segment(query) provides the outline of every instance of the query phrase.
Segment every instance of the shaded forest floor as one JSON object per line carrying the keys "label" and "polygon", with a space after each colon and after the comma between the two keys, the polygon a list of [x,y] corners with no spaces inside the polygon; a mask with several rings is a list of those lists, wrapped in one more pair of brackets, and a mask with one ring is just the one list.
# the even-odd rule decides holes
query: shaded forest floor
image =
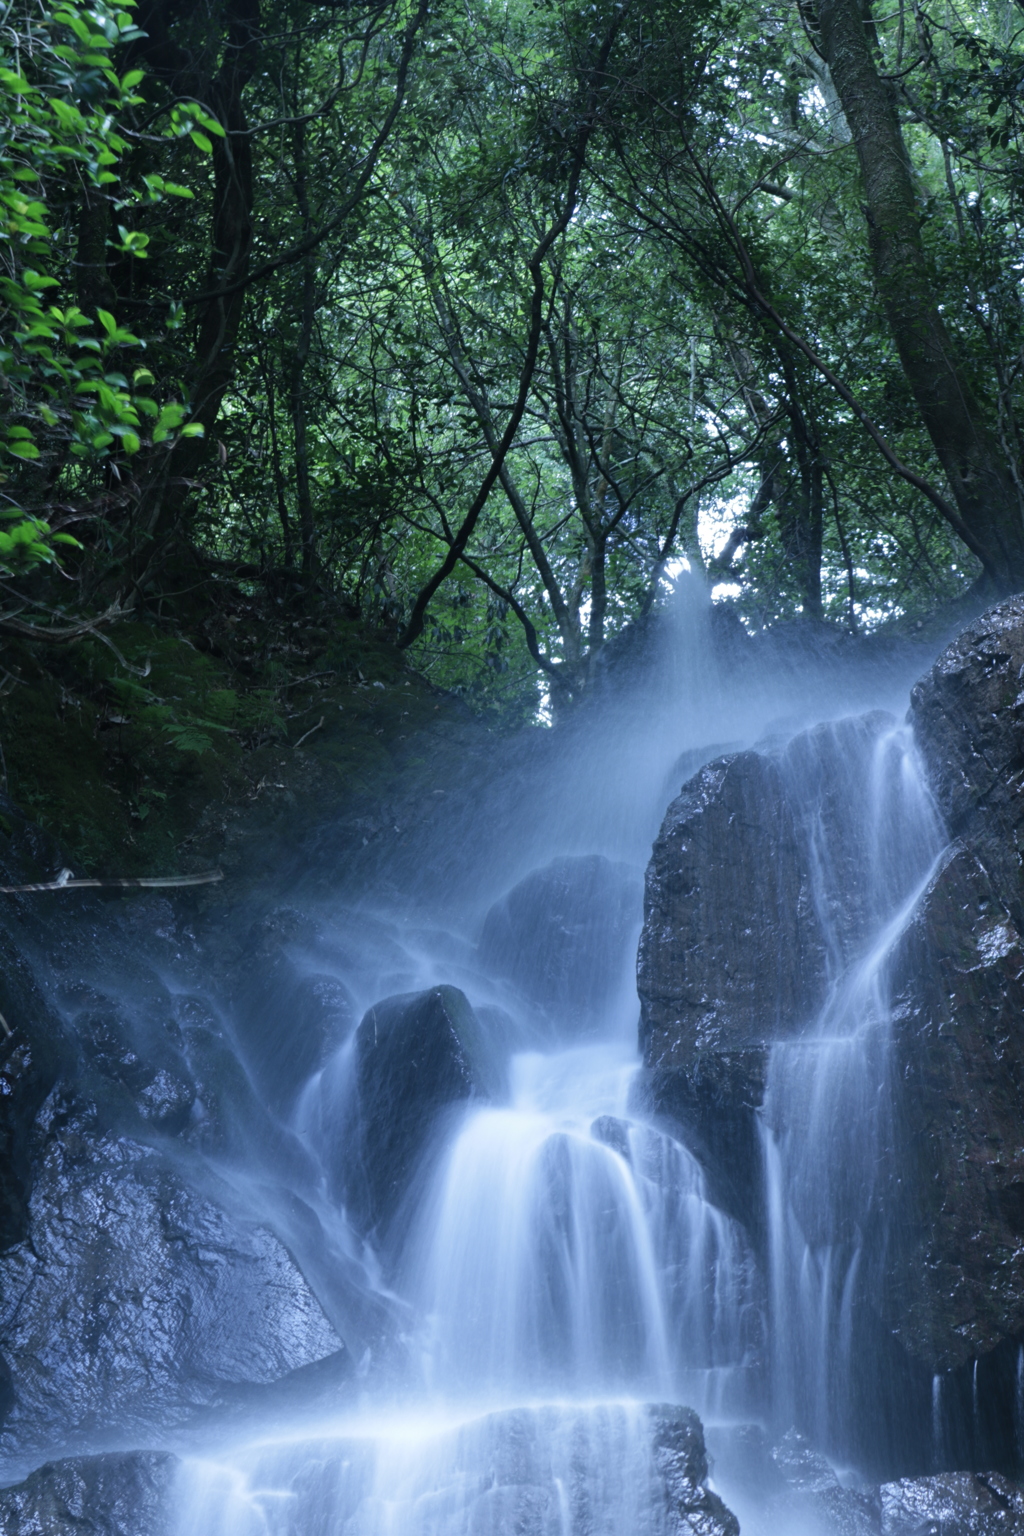
{"label": "shaded forest floor", "polygon": [[204,602],[173,618],[117,625],[108,636],[117,652],[94,635],[68,647],[6,640],[0,649],[0,784],[9,804],[0,811],[0,840],[10,836],[18,812],[54,837],[76,875],[132,877],[251,867],[253,846],[261,844],[256,864],[267,867],[282,847],[329,815],[347,819],[356,842],[371,836],[389,798],[433,794],[446,757],[458,758],[490,732],[455,698],[436,689],[413,670],[393,644],[350,614],[306,607],[297,612],[279,599],[225,582]]}

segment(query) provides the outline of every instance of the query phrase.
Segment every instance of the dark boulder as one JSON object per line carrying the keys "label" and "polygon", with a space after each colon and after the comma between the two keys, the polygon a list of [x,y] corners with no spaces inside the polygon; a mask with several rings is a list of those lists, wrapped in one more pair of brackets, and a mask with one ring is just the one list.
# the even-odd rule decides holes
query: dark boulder
{"label": "dark boulder", "polygon": [[962,631],[912,692],[910,718],[951,834],[964,840],[978,856],[1018,929],[1024,929],[1024,681],[1024,594],[996,606]]}
{"label": "dark boulder", "polygon": [[901,1172],[891,1226],[898,1238],[887,1265],[887,1320],[904,1346],[934,1371],[959,1366],[1024,1330],[1024,958],[1020,936],[976,850],[954,841],[900,941],[892,962],[894,1077],[899,1082],[896,1163]]}
{"label": "dark boulder", "polygon": [[663,1069],[692,1068],[702,1055],[735,1057],[763,1051],[769,1041],[795,1031],[816,1011],[823,994],[823,942],[812,900],[806,863],[777,764],[766,756],[746,751],[709,763],[689,782],[669,808],[653,850],[647,877],[644,926],[638,962],[642,1041],[646,1064]]}
{"label": "dark boulder", "polygon": [[645,1098],[651,1111],[683,1126],[713,1171],[726,1203],[740,1216],[749,1216],[757,1201],[759,1158],[755,1111],[763,1100],[768,1049],[774,1037],[795,1032],[819,1007],[825,986],[825,945],[812,899],[810,875],[779,765],[765,754],[746,752],[723,757],[700,770],[669,807],[646,874],[645,919],[638,960]]}
{"label": "dark boulder", "polygon": [[169,1493],[179,1465],[175,1455],[149,1450],[62,1459],[38,1468],[20,1484],[0,1490],[0,1536],[134,1536],[164,1536],[174,1528]]}
{"label": "dark boulder", "polygon": [[339,1352],[340,1342],[287,1251],[269,1230],[212,1197],[187,1188],[165,1154],[122,1136],[104,1134],[87,1111],[73,1108],[56,1092],[45,1104],[36,1130],[41,1140],[29,1210],[29,1237],[0,1260],[0,1354],[9,1372],[12,1398],[0,1438],[0,1446],[7,1454],[66,1446],[94,1433],[174,1426],[244,1383],[271,1383],[297,1368]]}
{"label": "dark boulder", "polygon": [[347,1172],[350,1199],[365,1228],[383,1232],[394,1216],[444,1113],[474,1097],[490,1097],[500,1084],[480,1021],[462,991],[443,985],[420,993],[401,994],[375,1004],[359,1023],[355,1043],[358,1143],[357,1168]]}
{"label": "dark boulder", "polygon": [[542,1012],[558,1032],[576,1033],[600,1027],[617,1003],[639,915],[640,879],[633,867],[595,855],[561,858],[529,874],[490,908],[484,921],[479,944],[480,961],[491,974],[509,982],[528,1003]]}
{"label": "dark boulder", "polygon": [[1024,1536],[1024,1490],[998,1474],[988,1473],[951,1472],[884,1484],[881,1489],[881,1536]]}
{"label": "dark boulder", "polygon": [[652,1431],[652,1458],[655,1472],[663,1488],[666,1520],[664,1530],[674,1536],[739,1536],[739,1522],[718,1496],[707,1487],[708,1465],[702,1422],[692,1409],[676,1405],[655,1405],[648,1409]]}

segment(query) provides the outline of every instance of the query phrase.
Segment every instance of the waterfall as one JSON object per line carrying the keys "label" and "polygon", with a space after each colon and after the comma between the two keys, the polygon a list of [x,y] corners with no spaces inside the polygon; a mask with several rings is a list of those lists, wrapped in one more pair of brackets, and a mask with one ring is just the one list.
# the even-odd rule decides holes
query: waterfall
{"label": "waterfall", "polygon": [[700,1165],[679,1142],[627,1116],[628,1086],[635,1069],[631,1056],[615,1043],[548,1055],[526,1054],[514,1059],[509,1106],[476,1110],[468,1117],[422,1210],[420,1226],[403,1266],[428,1326],[423,1348],[426,1378],[445,1393],[605,1393],[610,1389],[648,1400],[677,1396],[685,1380],[695,1407],[731,1391],[722,1377],[744,1374],[744,1332],[757,1308],[755,1264],[742,1230],[710,1202]]}
{"label": "waterfall", "polygon": [[[671,1536],[684,1528],[668,1510],[652,1426],[660,1415],[694,1407],[710,1425],[805,1426],[822,1448],[843,1452],[861,1306],[876,1278],[893,1133],[889,1072],[889,959],[943,846],[943,831],[907,730],[880,714],[782,733],[761,749],[776,759],[809,870],[815,918],[823,937],[826,998],[814,1017],[783,1019],[770,1054],[760,1123],[764,1208],[751,1219],[712,1178],[700,1140],[646,1111],[636,1043],[636,999],[626,975],[588,1016],[516,993],[516,972],[489,970],[471,941],[479,910],[457,939],[422,928],[397,960],[393,942],[377,971],[392,993],[446,982],[463,986],[504,1046],[503,1090],[450,1105],[392,1228],[372,1233],[365,1269],[395,1330],[384,1369],[368,1347],[350,1407],[216,1440],[186,1456],[178,1493],[178,1536],[636,1536]],[[656,745],[638,729],[614,741],[616,791],[601,785],[589,832],[582,786],[599,784],[592,760],[560,792],[571,855],[604,849],[640,868],[666,798],[659,788],[679,754],[679,731]],[[351,1036],[299,1092],[288,1130],[320,1173],[316,1208],[345,1224],[358,1055]],[[773,701],[746,699],[747,733],[757,742]],[[738,711],[716,715],[702,695],[707,725],[738,732]],[[932,1396],[936,1457],[941,1456],[941,1382]],[[364,1007],[385,994],[372,983],[359,996]],[[639,784],[654,810],[640,814]]]}
{"label": "waterfall", "polygon": [[887,965],[927,883],[944,843],[943,831],[908,730],[876,716],[823,728],[797,740],[783,757],[788,793],[808,848],[815,908],[826,942],[829,990],[819,1015],[771,1048],[762,1123],[768,1234],[774,1412],[777,1422],[812,1429],[819,1443],[840,1448],[849,1430],[850,1384],[857,1334],[855,1309],[871,1279],[865,1260],[865,1245],[881,1250],[885,1186],[896,1170],[889,1063],[890,1013]]}

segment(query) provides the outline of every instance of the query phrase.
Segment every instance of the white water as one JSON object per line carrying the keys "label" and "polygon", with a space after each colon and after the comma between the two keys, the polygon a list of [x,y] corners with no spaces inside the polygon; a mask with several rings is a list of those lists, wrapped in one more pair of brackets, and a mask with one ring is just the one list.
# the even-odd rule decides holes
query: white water
{"label": "white water", "polygon": [[[790,793],[805,811],[805,832],[814,851],[815,900],[833,973],[823,1008],[807,1029],[772,1046],[762,1118],[771,1310],[773,1412],[776,1422],[812,1431],[819,1445],[840,1451],[850,1430],[850,1383],[855,1345],[854,1309],[870,1282],[864,1274],[867,1241],[880,1248],[886,1184],[896,1177],[890,1074],[891,1014],[888,967],[893,951],[929,882],[946,840],[908,728],[847,721],[822,735],[830,793],[843,792],[846,817],[824,820],[804,763],[790,763]],[[859,922],[851,925],[851,907],[860,907]]]}
{"label": "white water", "polygon": [[[513,1056],[506,1102],[468,1109],[435,1165],[385,1287],[404,1318],[404,1371],[375,1386],[369,1376],[351,1410],[325,1424],[291,1423],[241,1444],[226,1441],[186,1460],[179,1501],[179,1536],[667,1536],[676,1531],[652,1454],[649,1403],[686,1403],[712,1423],[756,1419],[811,1424],[822,1444],[841,1444],[865,1233],[878,1212],[888,1131],[888,1002],[885,964],[942,840],[907,734],[877,721],[830,726],[782,754],[790,795],[816,870],[814,896],[827,949],[831,989],[819,1018],[787,1020],[792,1036],[772,1051],[763,1126],[768,1261],[759,1275],[751,1237],[716,1205],[694,1153],[639,1114],[631,1098],[637,1070],[635,1000],[589,1044],[553,1035],[549,1050]],[[562,789],[568,850],[608,852],[643,863],[667,797],[658,789],[679,750],[717,740],[755,739],[774,713],[799,701],[775,687],[711,702],[718,680],[695,665],[687,702],[690,719],[614,741],[602,780],[590,761]],[[294,1126],[314,1157],[320,1156],[333,1110],[350,1093],[351,1050],[344,1050],[301,1099]],[[421,969],[418,985],[457,979],[441,967]],[[524,871],[513,861],[508,884]]]}
{"label": "white water", "polygon": [[754,1259],[741,1228],[709,1202],[702,1169],[684,1146],[628,1113],[637,1052],[623,1038],[512,1058],[508,1104],[470,1109],[438,1168],[402,1255],[394,1287],[413,1304],[412,1378],[383,1405],[368,1396],[355,1417],[247,1447],[223,1461],[190,1460],[181,1513],[181,1536],[254,1536],[260,1532],[332,1536],[575,1536],[670,1531],[662,1486],[654,1472],[645,1402],[686,1402],[707,1415],[742,1414],[753,1393],[746,1379],[762,1325]]}

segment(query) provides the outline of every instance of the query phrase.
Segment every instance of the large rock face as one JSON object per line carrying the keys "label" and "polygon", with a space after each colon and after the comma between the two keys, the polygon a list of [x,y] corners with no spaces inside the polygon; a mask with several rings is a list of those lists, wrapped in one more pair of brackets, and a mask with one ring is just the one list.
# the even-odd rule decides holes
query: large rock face
{"label": "large rock face", "polygon": [[965,629],[912,691],[910,717],[952,836],[960,837],[976,852],[1018,929],[1024,928],[1024,662],[1024,594],[998,605]]}
{"label": "large rock face", "polygon": [[952,1472],[929,1477],[902,1480],[882,1485],[880,1492],[880,1536],[1024,1536],[1024,1490],[996,1473],[975,1474],[964,1472]]}
{"label": "large rock face", "polygon": [[[1024,596],[999,605],[962,632],[913,691],[910,720],[952,842],[889,959],[893,1144],[886,1153],[888,1254],[877,1302],[886,1328],[930,1372],[954,1369],[1024,1331],[1024,728]],[[817,1011],[829,983],[861,949],[872,925],[862,848],[871,810],[859,783],[870,776],[853,721],[796,736],[786,747],[725,757],[699,771],[670,807],[651,860],[639,964],[641,1031],[649,1095],[654,1107],[694,1132],[714,1179],[726,1167],[744,1215],[758,1219],[760,1152],[755,1128],[771,1043],[800,1033]],[[877,736],[886,726],[866,718],[862,727]]]}
{"label": "large rock face", "polygon": [[890,1267],[886,1317],[905,1346],[935,1369],[961,1365],[1024,1330],[1024,957],[1021,940],[1024,904],[1024,596],[1002,603],[964,630],[912,692],[910,718],[954,841],[893,957],[894,1028],[900,1077],[899,1155],[907,1167],[896,1228],[903,1238],[898,1262]]}
{"label": "large rock face", "polygon": [[722,757],[699,770],[669,807],[648,867],[638,967],[642,1045],[651,1107],[685,1126],[707,1157],[721,1187],[719,1196],[748,1217],[756,1197],[758,1151],[754,1112],[763,1098],[767,1055],[771,1040],[797,1031],[818,1010],[826,983],[825,942],[812,898],[810,875],[779,763],[759,752],[745,752]]}
{"label": "large rock face", "polygon": [[721,758],[701,770],[670,806],[654,849],[647,877],[644,926],[638,968],[645,1053],[649,1063],[663,1068],[689,1064],[704,1052],[731,1053],[763,1048],[765,1041],[792,1031],[813,1012],[822,995],[823,947],[801,849],[778,767],[772,760],[752,751]]}
{"label": "large rock face", "polygon": [[164,1154],[131,1140],[101,1133],[88,1113],[76,1112],[55,1092],[40,1115],[38,1131],[44,1138],[30,1203],[30,1240],[11,1249],[0,1261],[0,1353],[13,1381],[9,1409],[0,1437],[0,1451],[8,1455],[74,1443],[76,1439],[115,1429],[122,1432],[178,1424],[200,1408],[221,1402],[242,1384],[266,1384],[343,1348],[286,1250],[271,1233],[185,1186]]}
{"label": "large rock face", "polygon": [[898,1243],[887,1269],[886,1317],[900,1341],[933,1369],[961,1365],[1024,1329],[1024,958],[1020,936],[977,850],[956,840],[947,852],[893,957],[893,1034],[899,1087],[896,1156],[902,1173],[893,1224]]}
{"label": "large rock face", "polygon": [[481,1024],[464,994],[454,987],[442,986],[421,993],[398,995],[375,1004],[362,1019],[355,1036],[357,1115],[354,1167],[348,1169],[349,1199],[366,1228],[383,1233],[398,1210],[425,1149],[445,1114],[472,1097],[487,1097],[497,1083]]}
{"label": "large rock face", "polygon": [[4,1536],[70,1536],[74,1533],[86,1533],[90,1536],[167,1536],[176,1523],[168,1495],[179,1465],[175,1456],[151,1450],[72,1458],[42,1465],[20,1484],[0,1490],[0,1533]]}

